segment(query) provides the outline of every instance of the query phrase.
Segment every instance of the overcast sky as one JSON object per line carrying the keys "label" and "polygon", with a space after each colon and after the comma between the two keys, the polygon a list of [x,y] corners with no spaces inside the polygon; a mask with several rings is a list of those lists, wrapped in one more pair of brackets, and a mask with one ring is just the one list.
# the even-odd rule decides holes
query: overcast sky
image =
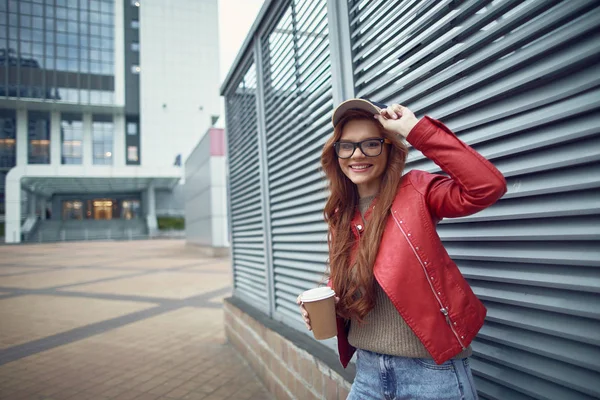
{"label": "overcast sky", "polygon": [[220,82],[222,83],[226,76],[258,13],[263,3],[263,0],[218,0],[219,12],[219,30],[220,52]]}

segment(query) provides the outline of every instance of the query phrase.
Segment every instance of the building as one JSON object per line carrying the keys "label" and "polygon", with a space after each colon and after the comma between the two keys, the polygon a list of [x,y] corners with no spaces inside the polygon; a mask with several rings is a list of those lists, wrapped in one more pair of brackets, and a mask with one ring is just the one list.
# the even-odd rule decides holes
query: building
{"label": "building", "polygon": [[[231,239],[234,286],[233,297],[226,301],[225,330],[230,341],[240,349],[278,398],[343,399],[353,378],[352,368],[343,371],[337,359],[335,339],[317,343],[305,328],[295,303],[298,294],[323,282],[327,259],[326,226],[321,215],[327,194],[325,183],[318,172],[321,149],[332,130],[330,119],[333,106],[348,98],[363,96],[379,102],[405,104],[420,117],[426,114],[443,121],[463,140],[493,162],[507,178],[508,193],[492,207],[469,217],[442,221],[436,229],[448,252],[488,310],[486,322],[472,345],[474,353],[470,362],[481,399],[600,399],[600,129],[599,43],[600,2],[593,0],[566,1],[267,0],[222,88],[226,106]],[[442,173],[437,165],[412,148],[406,168]]]}
{"label": "building", "polygon": [[184,187],[185,199],[185,234],[187,243],[197,246],[205,253],[212,256],[229,256],[229,235],[228,228],[225,156],[224,129],[214,127],[209,129],[187,159],[185,166],[185,183]]}
{"label": "building", "polygon": [[219,114],[217,0],[186,0],[170,3],[154,0],[0,0],[0,212],[5,214],[5,241],[12,244],[25,240],[80,239],[84,231],[86,239],[97,227],[113,237],[156,231],[157,195],[161,204],[171,204],[168,198],[183,174],[181,165],[191,150]]}

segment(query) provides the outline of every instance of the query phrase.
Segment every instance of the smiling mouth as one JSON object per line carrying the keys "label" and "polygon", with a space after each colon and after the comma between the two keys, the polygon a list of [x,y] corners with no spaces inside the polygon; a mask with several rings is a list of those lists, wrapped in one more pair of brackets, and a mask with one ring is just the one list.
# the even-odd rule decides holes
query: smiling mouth
{"label": "smiling mouth", "polygon": [[350,168],[352,171],[359,172],[364,171],[372,167],[372,164],[360,164],[356,165],[351,165]]}

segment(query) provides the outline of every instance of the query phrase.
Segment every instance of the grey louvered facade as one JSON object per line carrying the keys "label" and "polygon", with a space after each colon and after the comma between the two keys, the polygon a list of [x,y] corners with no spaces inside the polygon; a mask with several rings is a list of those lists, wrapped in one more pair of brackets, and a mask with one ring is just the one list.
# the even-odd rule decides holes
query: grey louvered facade
{"label": "grey louvered facade", "polygon": [[[600,399],[600,69],[600,2],[595,0],[413,1],[294,0],[267,2],[222,90],[227,104],[233,263],[236,293],[241,298],[258,299],[270,317],[297,329],[304,330],[295,303],[296,295],[322,281],[327,256],[326,227],[321,216],[327,190],[319,172],[319,155],[326,137],[331,133],[330,114],[335,104],[349,97],[367,97],[383,103],[397,102],[408,106],[419,116],[430,115],[445,122],[462,139],[495,164],[507,178],[509,191],[495,206],[469,217],[442,221],[437,230],[447,249],[489,311],[486,323],[473,344],[472,367],[481,399]],[[412,149],[407,168],[439,173],[441,169]],[[256,65],[256,79],[249,71],[249,64]]]}

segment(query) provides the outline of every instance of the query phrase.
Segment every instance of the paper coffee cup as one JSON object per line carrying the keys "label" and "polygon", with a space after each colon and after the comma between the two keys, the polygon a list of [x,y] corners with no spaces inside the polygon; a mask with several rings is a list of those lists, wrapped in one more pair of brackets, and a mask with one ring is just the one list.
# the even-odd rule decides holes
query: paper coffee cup
{"label": "paper coffee cup", "polygon": [[314,337],[318,340],[328,339],[337,335],[337,328],[335,306],[335,293],[330,287],[318,287],[320,288],[311,289],[302,293],[301,300],[305,308],[308,313]]}

